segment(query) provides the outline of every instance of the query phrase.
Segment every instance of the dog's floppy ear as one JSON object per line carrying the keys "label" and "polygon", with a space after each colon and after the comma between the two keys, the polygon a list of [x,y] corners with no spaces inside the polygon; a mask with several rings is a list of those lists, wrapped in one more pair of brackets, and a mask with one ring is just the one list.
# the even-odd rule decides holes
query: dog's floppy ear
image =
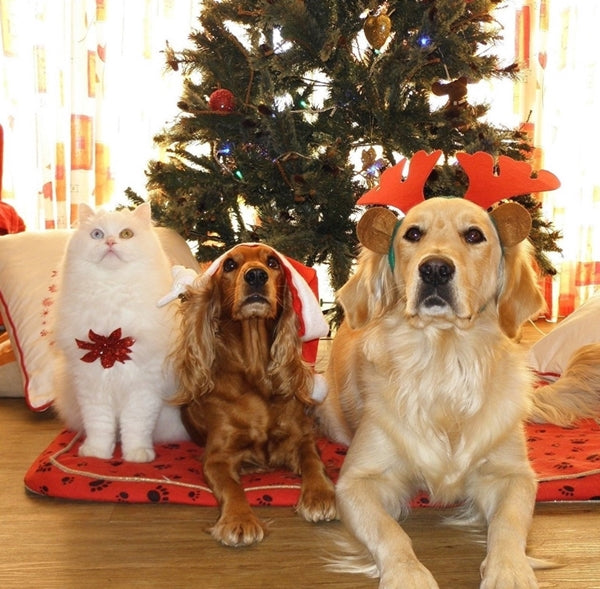
{"label": "dog's floppy ear", "polygon": [[357,271],[337,293],[338,300],[344,311],[345,320],[352,329],[360,328],[395,302],[398,290],[394,282],[394,277],[388,259],[395,227],[399,224],[396,215],[390,210],[383,207],[373,207],[366,211],[357,226],[357,235],[363,247],[359,256]]}
{"label": "dog's floppy ear", "polygon": [[217,282],[212,276],[203,275],[195,284],[188,286],[182,300],[179,312],[180,320],[180,332],[176,346],[171,355],[172,360],[179,379],[179,388],[173,402],[182,405],[189,403],[197,397],[210,391],[214,385],[212,372],[215,355],[215,334],[221,310],[220,302],[221,298]]}
{"label": "dog's floppy ear", "polygon": [[525,240],[529,235],[532,225],[532,221],[531,216],[525,207],[514,201],[502,201],[489,213],[494,222],[502,245],[505,247],[511,247]]}
{"label": "dog's floppy ear", "polygon": [[289,288],[286,284],[282,302],[283,309],[275,327],[275,337],[271,346],[271,360],[269,368],[269,373],[273,380],[274,393],[283,397],[294,395],[305,405],[315,405],[311,397],[313,386],[313,372],[311,368],[302,358],[302,343],[298,333],[298,317],[294,308],[292,296]]}
{"label": "dog's floppy ear", "polygon": [[523,241],[513,246],[504,248],[504,268],[501,292],[498,303],[498,312],[500,325],[505,334],[512,338],[519,338],[522,324],[544,310],[545,304],[531,253],[531,244],[527,241]]}
{"label": "dog's floppy ear", "polygon": [[498,311],[501,328],[510,338],[517,338],[520,334],[521,324],[544,309],[544,302],[534,265],[530,243],[526,241],[531,229],[532,222],[530,215],[526,208],[514,201],[502,201],[490,213],[496,227],[504,253],[504,266],[502,287],[498,303]]}

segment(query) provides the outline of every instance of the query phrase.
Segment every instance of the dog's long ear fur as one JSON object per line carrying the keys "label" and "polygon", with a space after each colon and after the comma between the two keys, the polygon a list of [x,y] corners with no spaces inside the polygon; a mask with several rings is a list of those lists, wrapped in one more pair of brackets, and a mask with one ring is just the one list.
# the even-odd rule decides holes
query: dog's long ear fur
{"label": "dog's long ear fur", "polygon": [[387,255],[382,255],[365,248],[359,254],[356,272],[338,292],[337,297],[344,311],[345,320],[352,329],[357,329],[363,326],[372,319],[380,315],[397,302],[398,294],[398,288],[394,281],[394,277],[388,261]]}
{"label": "dog's long ear fur", "polygon": [[498,302],[498,310],[500,325],[505,334],[512,338],[518,338],[520,334],[520,328],[525,321],[544,311],[545,303],[539,284],[531,252],[531,245],[527,240],[512,246],[504,248],[504,267],[502,279],[502,286]]}
{"label": "dog's long ear fur", "polygon": [[393,212],[383,207],[373,207],[365,212],[357,225],[357,235],[362,246],[358,259],[357,271],[338,292],[337,297],[344,311],[345,320],[352,329],[358,329],[396,303],[398,291],[390,265],[388,256],[392,243],[393,236],[398,220]]}
{"label": "dog's long ear fur", "polygon": [[269,368],[269,372],[273,380],[275,394],[286,395],[294,394],[302,402],[308,405],[315,404],[312,399],[313,377],[312,369],[302,360],[302,343],[298,334],[298,318],[294,309],[291,294],[286,286],[283,297],[281,314],[277,322],[274,333],[274,340],[271,346],[271,362]]}
{"label": "dog's long ear fur", "polygon": [[220,303],[221,299],[216,281],[211,277],[204,277],[200,285],[189,286],[180,306],[180,335],[174,351],[171,356],[179,382],[178,391],[173,401],[176,404],[187,404],[195,398],[212,390],[214,383],[212,373],[212,368],[215,358],[215,334],[221,310]]}
{"label": "dog's long ear fur", "polygon": [[531,245],[527,239],[531,229],[531,217],[526,208],[514,201],[500,202],[490,213],[496,227],[504,252],[504,268],[501,282],[502,286],[498,303],[498,309],[500,325],[505,334],[512,338],[518,338],[523,322],[544,310],[544,301],[539,284],[531,250]]}

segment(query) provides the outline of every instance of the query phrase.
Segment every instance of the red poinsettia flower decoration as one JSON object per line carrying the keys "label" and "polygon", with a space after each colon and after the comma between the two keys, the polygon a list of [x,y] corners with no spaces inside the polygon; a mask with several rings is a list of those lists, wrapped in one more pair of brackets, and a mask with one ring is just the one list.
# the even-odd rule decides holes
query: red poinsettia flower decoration
{"label": "red poinsettia flower decoration", "polygon": [[121,328],[117,328],[108,336],[103,336],[96,333],[90,329],[88,335],[90,341],[76,340],[77,345],[80,349],[89,350],[80,360],[91,363],[99,359],[103,368],[111,368],[117,361],[123,363],[128,360],[130,360],[131,346],[135,343],[135,339],[131,337],[121,337],[122,333]]}

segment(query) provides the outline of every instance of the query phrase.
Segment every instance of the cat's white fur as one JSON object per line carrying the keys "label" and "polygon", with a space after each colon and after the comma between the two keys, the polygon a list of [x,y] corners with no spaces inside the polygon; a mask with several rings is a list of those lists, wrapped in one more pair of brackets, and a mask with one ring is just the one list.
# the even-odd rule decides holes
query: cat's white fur
{"label": "cat's white fur", "polygon": [[[170,263],[152,226],[149,204],[145,203],[133,210],[96,211],[84,204],[80,206],[78,226],[69,240],[60,272],[54,332],[58,366],[55,407],[68,428],[84,432],[86,437],[79,450],[80,455],[111,459],[117,442],[121,441],[124,460],[136,462],[149,462],[155,458],[153,443],[188,439],[177,408],[166,401],[175,392],[175,380],[167,361],[177,324],[174,305],[159,308],[156,303],[171,287]],[[78,348],[76,340],[89,341],[89,330],[104,337],[121,328],[121,338],[134,338],[129,359],[104,369],[99,360],[87,362],[81,360],[88,350]]]}

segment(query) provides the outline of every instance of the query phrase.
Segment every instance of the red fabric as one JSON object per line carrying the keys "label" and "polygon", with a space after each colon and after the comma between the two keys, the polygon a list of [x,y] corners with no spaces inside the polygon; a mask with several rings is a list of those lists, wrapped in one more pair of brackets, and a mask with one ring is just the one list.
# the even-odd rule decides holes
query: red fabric
{"label": "red fabric", "polygon": [[[319,300],[318,285],[318,279],[317,274],[314,268],[308,267],[291,258],[287,257],[287,260],[302,277],[310,287],[317,300]],[[316,363],[319,339],[315,339],[302,343],[302,355],[304,360],[312,366]],[[293,301],[294,309],[301,322],[302,322],[302,304],[298,296],[294,296]],[[305,326],[302,324],[300,334],[301,336],[305,331]],[[293,283],[288,275],[288,285]]]}
{"label": "red fabric", "polygon": [[0,235],[10,234],[25,231],[25,225],[22,219],[11,205],[0,200]]}
{"label": "red fabric", "polygon": [[[25,487],[34,494],[69,499],[108,502],[143,503],[172,503],[211,506],[218,504],[203,478],[202,461],[203,449],[190,442],[156,445],[156,460],[147,464],[129,463],[122,460],[118,449],[114,459],[108,460],[81,457],[77,455],[80,440],[73,432],[63,431],[36,460],[25,475]],[[539,479],[537,500],[541,502],[560,501],[600,501],[600,426],[593,420],[587,420],[570,429],[547,425],[527,424],[527,431],[530,459]],[[285,471],[276,471],[269,473],[243,475],[242,480],[249,502],[254,505],[293,506],[299,500],[301,477]],[[336,482],[346,451],[344,446],[321,439],[318,444],[322,459],[332,480]],[[422,493],[414,499],[413,506],[429,506],[428,497]]]}

